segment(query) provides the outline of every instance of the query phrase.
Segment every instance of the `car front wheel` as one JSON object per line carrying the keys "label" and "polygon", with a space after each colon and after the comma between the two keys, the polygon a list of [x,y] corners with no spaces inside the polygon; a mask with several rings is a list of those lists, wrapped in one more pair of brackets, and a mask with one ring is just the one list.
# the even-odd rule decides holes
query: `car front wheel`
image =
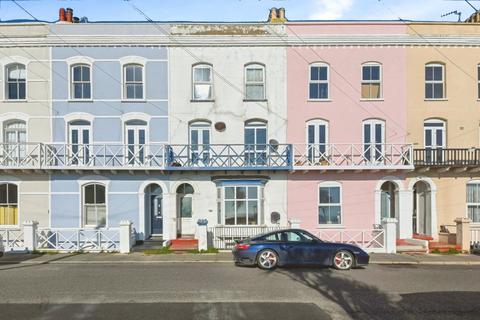
{"label": "car front wheel", "polygon": [[348,251],[342,250],[336,253],[333,259],[333,265],[335,269],[340,270],[349,270],[354,266],[355,260],[355,259],[352,253]]}
{"label": "car front wheel", "polygon": [[257,263],[258,267],[265,270],[271,270],[277,267],[278,263],[278,257],[277,253],[272,250],[268,249],[261,251],[258,256]]}

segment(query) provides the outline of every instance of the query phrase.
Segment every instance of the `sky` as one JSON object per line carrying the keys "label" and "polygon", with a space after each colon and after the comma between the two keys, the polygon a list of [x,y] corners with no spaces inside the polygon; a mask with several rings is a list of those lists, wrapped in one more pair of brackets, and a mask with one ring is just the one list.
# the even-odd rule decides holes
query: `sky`
{"label": "sky", "polygon": [[[74,9],[74,15],[78,17],[86,17],[91,21],[108,21],[131,20],[142,21],[146,19],[133,9],[129,2],[133,4],[147,14],[151,19],[159,21],[266,21],[270,7],[286,7],[287,18],[295,20],[396,20],[400,18],[406,20],[457,21],[459,16],[453,15],[442,17],[442,15],[455,10],[461,12],[463,20],[469,17],[474,11],[464,0],[127,0],[17,0],[17,2],[39,20],[54,21],[58,19],[58,8],[63,7],[70,7]],[[0,0],[0,17],[2,21],[17,19],[33,19],[11,0]],[[470,0],[473,5],[480,9],[480,0]]]}

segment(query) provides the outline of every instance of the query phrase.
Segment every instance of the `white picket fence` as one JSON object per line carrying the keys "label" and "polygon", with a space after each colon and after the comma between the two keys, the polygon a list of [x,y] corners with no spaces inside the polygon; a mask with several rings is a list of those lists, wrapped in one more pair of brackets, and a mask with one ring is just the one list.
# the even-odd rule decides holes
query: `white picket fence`
{"label": "white picket fence", "polygon": [[17,228],[0,228],[0,247],[2,247],[5,252],[12,251],[25,251],[24,236],[23,229]]}
{"label": "white picket fence", "polygon": [[110,228],[108,229],[38,229],[36,239],[37,244],[35,249],[43,251],[78,252],[120,252],[120,235],[119,228]]}
{"label": "white picket fence", "polygon": [[214,248],[226,250],[227,249],[232,249],[235,245],[235,241],[242,240],[254,236],[266,233],[283,229],[282,227],[278,226],[215,226],[211,227],[208,227],[207,231],[208,237],[209,246],[213,246]]}
{"label": "white picket fence", "polygon": [[355,245],[363,249],[368,252],[385,252],[386,248],[385,245],[386,241],[384,229],[369,229],[360,230],[338,229],[325,229],[325,230],[316,231],[316,235],[322,240],[330,242],[344,243],[349,244]]}

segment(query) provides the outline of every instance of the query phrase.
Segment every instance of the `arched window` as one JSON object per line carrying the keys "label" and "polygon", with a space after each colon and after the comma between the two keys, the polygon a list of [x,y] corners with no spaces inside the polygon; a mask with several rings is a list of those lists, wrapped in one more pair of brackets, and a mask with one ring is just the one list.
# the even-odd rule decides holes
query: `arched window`
{"label": "arched window", "polygon": [[125,123],[125,136],[127,147],[127,158],[128,164],[133,165],[139,165],[144,163],[145,157],[146,148],[147,140],[147,133],[148,123],[143,120],[130,120]]}
{"label": "arched window", "polygon": [[92,98],[91,91],[91,67],[86,64],[77,64],[72,66],[71,67],[71,99],[78,100],[88,100]]}
{"label": "arched window", "polygon": [[309,66],[310,73],[309,82],[309,100],[329,100],[329,65],[325,63],[314,63]]}
{"label": "arched window", "polygon": [[480,223],[480,180],[476,180],[468,183],[467,186],[467,210],[468,218],[472,220],[473,223]]}
{"label": "arched window", "polygon": [[123,66],[123,79],[124,83],[123,94],[125,100],[144,100],[144,69],[143,65],[137,64],[127,64]]}
{"label": "arched window", "polygon": [[24,64],[15,63],[6,66],[6,100],[22,100],[26,99],[26,68]]}
{"label": "arched window", "polygon": [[366,63],[362,65],[362,80],[361,89],[362,99],[382,99],[382,69],[381,64],[377,63]]}
{"label": "arched window", "polygon": [[17,185],[8,183],[0,184],[0,225],[18,225],[18,189]]}
{"label": "arched window", "polygon": [[192,99],[197,101],[208,100],[213,100],[213,69],[211,65],[207,64],[197,64],[192,67],[192,77],[193,81],[192,86],[192,92],[193,94]]}
{"label": "arched window", "polygon": [[91,227],[100,228],[106,226],[106,187],[102,184],[97,183],[87,184],[88,185],[83,186],[83,201],[82,205],[83,209],[83,225],[86,227]]}
{"label": "arched window", "polygon": [[444,160],[444,150],[446,147],[446,121],[439,119],[429,119],[424,122],[424,135],[425,157],[426,164],[440,163]]}
{"label": "arched window", "polygon": [[198,164],[199,161],[207,165],[209,161],[210,147],[210,143],[211,123],[207,121],[196,121],[189,124],[189,136],[191,151],[191,160],[193,164]]}
{"label": "arched window", "polygon": [[311,165],[318,164],[324,161],[328,161],[328,151],[327,144],[328,146],[329,125],[327,121],[320,119],[315,119],[307,122],[307,133],[306,131],[307,138],[308,158]]}
{"label": "arched window", "polygon": [[396,218],[398,215],[398,207],[399,203],[398,196],[398,186],[394,183],[390,181],[386,181],[381,187],[381,218]]}
{"label": "arched window", "polygon": [[319,185],[318,218],[318,225],[338,225],[342,224],[342,195],[341,184],[337,182],[324,182]]}
{"label": "arched window", "polygon": [[438,63],[430,63],[425,65],[425,98],[428,100],[444,99],[446,95],[445,80],[445,65]]}
{"label": "arched window", "polygon": [[249,64],[245,66],[245,99],[253,101],[258,100],[265,100],[265,66],[260,64]]}
{"label": "arched window", "polygon": [[192,218],[193,214],[193,197],[194,191],[193,187],[189,184],[188,183],[184,183],[178,187],[176,192],[177,194],[177,201],[179,209],[179,216],[182,218]]}
{"label": "arched window", "polygon": [[385,131],[385,123],[383,120],[375,119],[368,119],[363,122],[363,130],[364,152],[364,160],[368,162],[380,162],[384,157]]}
{"label": "arched window", "polygon": [[6,122],[5,123],[3,129],[3,137],[5,145],[5,151],[4,157],[8,164],[19,164],[26,156],[26,144],[27,140],[26,125],[25,121],[19,120],[11,120]]}

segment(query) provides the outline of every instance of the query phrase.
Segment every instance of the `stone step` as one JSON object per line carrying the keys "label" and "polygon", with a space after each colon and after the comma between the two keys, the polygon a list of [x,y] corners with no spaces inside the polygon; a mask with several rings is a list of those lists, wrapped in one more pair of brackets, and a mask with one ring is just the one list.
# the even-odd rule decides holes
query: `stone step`
{"label": "stone step", "polygon": [[398,245],[397,248],[397,252],[400,253],[425,253],[427,252],[426,248],[422,246],[406,245]]}

